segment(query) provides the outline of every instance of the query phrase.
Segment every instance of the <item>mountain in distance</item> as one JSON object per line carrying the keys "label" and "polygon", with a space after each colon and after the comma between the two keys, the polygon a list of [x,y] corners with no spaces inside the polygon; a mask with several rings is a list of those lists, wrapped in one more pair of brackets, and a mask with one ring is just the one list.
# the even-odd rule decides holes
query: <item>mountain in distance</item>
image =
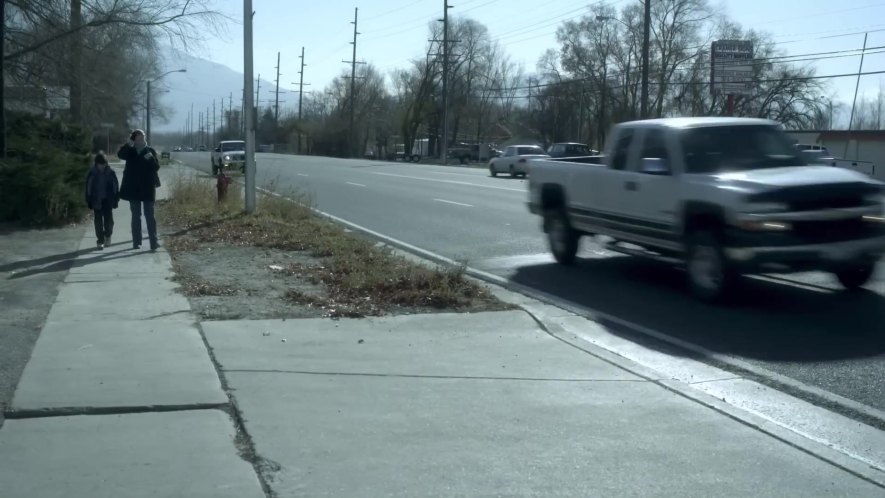
{"label": "mountain in distance", "polygon": [[[206,113],[208,108],[210,125],[214,98],[217,125],[220,126],[222,98],[225,109],[229,109],[231,94],[233,98],[233,109],[239,108],[242,103],[243,74],[224,65],[191,55],[173,48],[168,48],[165,53],[164,71],[180,69],[186,69],[186,73],[172,73],[152,85],[153,110],[152,130],[156,132],[175,132],[183,130],[190,110],[193,104],[195,127],[199,119],[199,113]],[[262,76],[260,84],[260,106],[263,108],[273,104],[275,87],[273,80],[267,80]],[[285,100],[284,95],[291,89],[280,87],[280,100]],[[159,110],[166,114],[167,120],[161,119]],[[252,87],[256,90],[257,81]]]}

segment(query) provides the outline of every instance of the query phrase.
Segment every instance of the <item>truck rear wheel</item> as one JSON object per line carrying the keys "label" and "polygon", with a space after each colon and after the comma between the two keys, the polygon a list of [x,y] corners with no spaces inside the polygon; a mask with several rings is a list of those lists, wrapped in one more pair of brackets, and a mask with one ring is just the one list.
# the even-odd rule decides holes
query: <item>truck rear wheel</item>
{"label": "truck rear wheel", "polygon": [[871,261],[863,261],[848,265],[835,271],[835,275],[843,287],[848,290],[857,290],[868,282],[875,272],[875,263]]}
{"label": "truck rear wheel", "polygon": [[574,264],[578,250],[580,235],[577,231],[573,229],[565,212],[560,210],[546,212],[544,222],[547,229],[548,240],[551,251],[556,261],[561,264],[566,266]]}
{"label": "truck rear wheel", "polygon": [[686,258],[686,266],[688,281],[692,294],[700,300],[708,302],[717,302],[726,297],[733,286],[738,274],[731,268],[719,239],[712,231],[700,231],[689,236]]}

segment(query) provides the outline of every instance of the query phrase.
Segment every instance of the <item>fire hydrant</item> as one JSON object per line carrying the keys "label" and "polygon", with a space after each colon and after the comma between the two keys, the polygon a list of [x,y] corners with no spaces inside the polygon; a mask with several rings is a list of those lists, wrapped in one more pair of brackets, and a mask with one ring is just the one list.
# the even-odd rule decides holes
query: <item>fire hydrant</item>
{"label": "fire hydrant", "polygon": [[231,178],[225,175],[223,171],[219,171],[217,178],[216,186],[217,192],[217,199],[220,204],[225,198],[227,193],[228,187],[232,180]]}

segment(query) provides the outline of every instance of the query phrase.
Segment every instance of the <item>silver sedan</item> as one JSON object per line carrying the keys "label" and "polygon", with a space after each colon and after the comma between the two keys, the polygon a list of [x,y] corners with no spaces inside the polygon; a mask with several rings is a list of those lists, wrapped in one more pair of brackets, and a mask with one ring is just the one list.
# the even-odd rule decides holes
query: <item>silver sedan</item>
{"label": "silver sedan", "polygon": [[491,159],[489,166],[491,176],[495,177],[499,173],[509,173],[511,177],[521,176],[524,177],[529,173],[529,163],[531,159],[549,157],[541,147],[534,145],[515,145],[506,147],[502,155]]}

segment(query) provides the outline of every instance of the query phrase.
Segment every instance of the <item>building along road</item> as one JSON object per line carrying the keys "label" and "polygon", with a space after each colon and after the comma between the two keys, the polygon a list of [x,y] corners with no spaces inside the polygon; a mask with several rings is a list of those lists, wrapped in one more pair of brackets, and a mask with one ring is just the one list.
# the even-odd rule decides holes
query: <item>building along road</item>
{"label": "building along road", "polygon": [[[549,294],[580,308],[601,312],[740,360],[866,405],[885,411],[885,268],[881,268],[866,292],[843,293],[829,274],[813,273],[744,279],[738,295],[728,306],[712,306],[695,301],[687,292],[681,270],[601,250],[591,239],[582,241],[582,259],[571,269],[553,263],[538,218],[527,211],[527,181],[503,176],[491,178],[487,169],[258,153],[258,186],[273,184],[280,194],[293,188],[310,194],[317,209],[371,230]],[[686,354],[671,346],[651,340],[622,325],[604,323],[612,332],[672,354]],[[207,173],[210,169],[209,153],[180,153],[176,158]]]}

